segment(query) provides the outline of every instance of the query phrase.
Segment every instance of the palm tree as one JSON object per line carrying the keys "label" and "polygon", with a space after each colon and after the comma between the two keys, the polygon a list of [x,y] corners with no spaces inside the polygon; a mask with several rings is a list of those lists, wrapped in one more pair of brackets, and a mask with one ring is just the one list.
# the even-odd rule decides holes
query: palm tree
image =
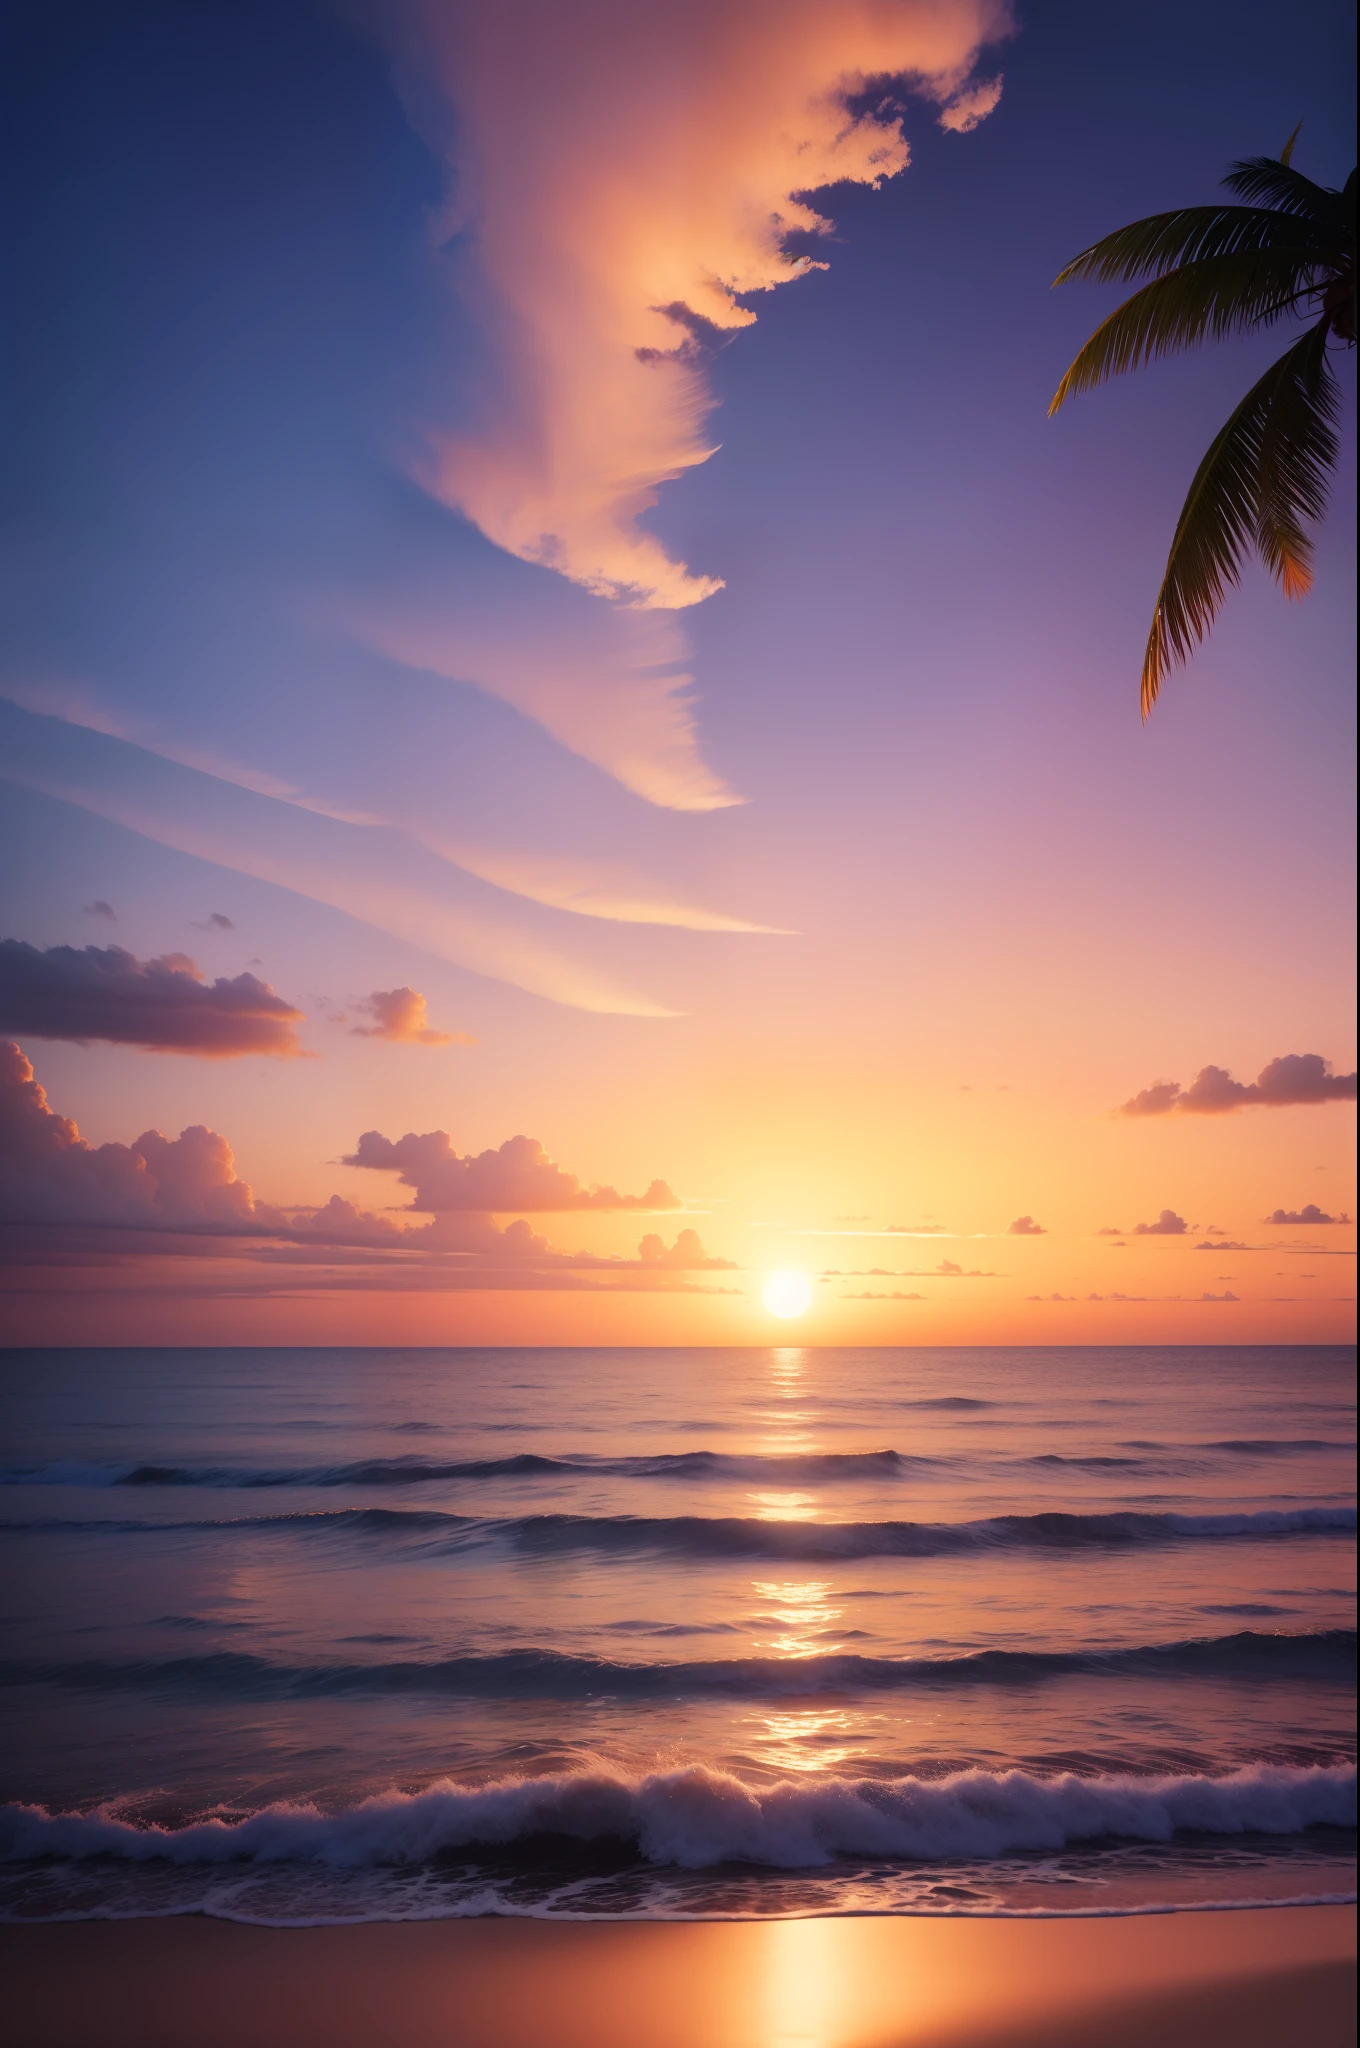
{"label": "palm tree", "polygon": [[1341,191],[1319,186],[1291,167],[1296,129],[1278,158],[1258,157],[1235,163],[1222,183],[1243,203],[1183,208],[1135,222],[1095,243],[1061,271],[1055,284],[1081,279],[1128,281],[1152,273],[1148,282],[1095,331],[1066,372],[1049,407],[1050,417],[1071,395],[1170,352],[1268,325],[1288,315],[1308,321],[1305,330],[1247,394],[1219,433],[1198,468],[1179,518],[1154,612],[1143,665],[1140,702],[1146,720],[1170,666],[1183,663],[1208,630],[1248,548],[1254,547],[1289,599],[1303,597],[1312,583],[1312,543],[1303,523],[1321,518],[1338,456],[1339,387],[1328,358],[1330,342],[1354,347],[1356,336],[1356,172]]}

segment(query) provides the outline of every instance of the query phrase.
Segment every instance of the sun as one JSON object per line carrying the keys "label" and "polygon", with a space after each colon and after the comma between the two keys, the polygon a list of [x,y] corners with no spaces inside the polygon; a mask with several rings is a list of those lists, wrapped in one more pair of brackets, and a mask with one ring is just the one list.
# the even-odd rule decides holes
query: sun
{"label": "sun", "polygon": [[785,1319],[795,1318],[805,1313],[811,1304],[813,1296],[812,1286],[804,1272],[789,1269],[778,1271],[770,1275],[763,1291],[763,1302],[767,1310],[776,1316]]}

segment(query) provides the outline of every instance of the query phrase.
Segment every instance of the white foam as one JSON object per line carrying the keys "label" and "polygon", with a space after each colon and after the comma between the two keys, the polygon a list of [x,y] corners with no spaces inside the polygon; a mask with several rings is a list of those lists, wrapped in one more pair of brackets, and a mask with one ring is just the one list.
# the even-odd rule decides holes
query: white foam
{"label": "white foam", "polygon": [[1050,1850],[1104,1838],[1166,1843],[1179,1830],[1219,1836],[1253,1832],[1288,1836],[1316,1824],[1356,1825],[1356,1772],[1353,1766],[1288,1767],[1260,1764],[1226,1775],[1051,1777],[972,1770],[939,1780],[829,1780],[752,1786],[728,1774],[696,1766],[630,1779],[601,1772],[502,1781],[474,1788],[443,1781],[416,1795],[391,1791],[330,1815],[310,1805],[275,1804],[237,1822],[212,1818],[175,1829],[126,1821],[108,1808],[56,1815],[37,1805],[0,1808],[0,1859],[115,1857],[134,1861],[308,1863],[341,1868],[426,1864],[443,1852],[498,1845],[544,1834],[582,1841],[610,1838],[632,1842],[648,1862],[694,1870],[731,1860],[788,1869],[821,1867],[840,1854],[938,1861]]}

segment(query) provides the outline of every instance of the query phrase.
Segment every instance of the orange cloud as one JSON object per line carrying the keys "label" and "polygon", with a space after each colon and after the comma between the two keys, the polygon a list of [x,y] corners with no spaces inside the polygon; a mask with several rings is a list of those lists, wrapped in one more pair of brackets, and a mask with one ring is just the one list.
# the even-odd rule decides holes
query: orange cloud
{"label": "orange cloud", "polygon": [[435,1046],[476,1043],[466,1035],[435,1030],[427,1024],[427,1002],[424,995],[406,985],[389,991],[374,991],[359,1007],[375,1019],[374,1024],[351,1026],[352,1035],[395,1042]]}
{"label": "orange cloud", "polygon": [[398,84],[417,123],[458,174],[450,227],[474,238],[463,286],[503,373],[478,429],[441,442],[423,463],[422,482],[506,550],[624,604],[668,608],[692,605],[722,586],[715,575],[692,572],[639,523],[661,486],[711,454],[702,343],[753,323],[746,299],[817,267],[788,241],[827,227],[804,195],[843,181],[874,185],[904,169],[909,153],[895,108],[850,112],[846,100],[875,78],[908,76],[916,90],[946,106],[945,125],[966,129],[994,105],[1000,83],[963,91],[981,45],[1010,32],[1007,0],[664,0],[642,8],[630,0],[496,0],[358,0],[360,11],[395,54]]}
{"label": "orange cloud", "polygon": [[469,1211],[482,1213],[641,1210],[655,1211],[679,1208],[679,1199],[663,1180],[654,1180],[642,1196],[625,1196],[608,1186],[589,1187],[553,1162],[538,1141],[521,1135],[511,1138],[495,1150],[459,1157],[446,1132],[408,1133],[394,1143],[375,1130],[363,1133],[354,1152],[344,1158],[348,1165],[396,1173],[401,1184],[416,1191],[411,1208],[426,1212]]}

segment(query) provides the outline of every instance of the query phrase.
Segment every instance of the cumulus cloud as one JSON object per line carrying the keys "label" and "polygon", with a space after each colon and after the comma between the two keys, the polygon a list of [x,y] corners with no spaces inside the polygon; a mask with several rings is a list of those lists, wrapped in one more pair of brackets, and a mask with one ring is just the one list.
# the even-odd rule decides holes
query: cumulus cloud
{"label": "cumulus cloud", "polygon": [[207,1057],[234,1057],[249,1054],[295,1055],[299,1050],[294,1026],[303,1013],[279,997],[268,984],[247,973],[208,984],[192,960],[176,952],[143,962],[121,947],[55,947],[41,950],[19,940],[0,940],[0,1030],[83,1043],[98,1040]]}
{"label": "cumulus cloud", "polygon": [[679,1199],[663,1180],[654,1180],[643,1195],[623,1196],[610,1186],[588,1186],[550,1160],[539,1141],[523,1136],[512,1137],[495,1150],[459,1157],[446,1132],[408,1133],[394,1143],[376,1130],[363,1133],[354,1152],[345,1156],[344,1164],[396,1173],[401,1184],[415,1191],[412,1210],[431,1212],[466,1210],[487,1213],[593,1210],[666,1210],[680,1207]]}
{"label": "cumulus cloud", "polygon": [[201,1125],[187,1128],[173,1141],[150,1129],[129,1146],[110,1142],[95,1149],[82,1139],[74,1122],[53,1112],[26,1056],[15,1043],[0,1043],[0,1220],[25,1223],[66,1222],[177,1229],[201,1226],[242,1230],[284,1220],[277,1213],[258,1211],[250,1187],[236,1176],[232,1151],[225,1138]]}
{"label": "cumulus cloud", "polygon": [[1149,1223],[1137,1223],[1133,1229],[1132,1235],[1142,1236],[1153,1235],[1177,1236],[1186,1234],[1188,1227],[1185,1219],[1169,1208],[1164,1208],[1155,1222]]}
{"label": "cumulus cloud", "polygon": [[638,1248],[640,1265],[647,1267],[675,1270],[732,1270],[735,1262],[708,1255],[696,1230],[688,1228],[679,1232],[673,1245],[668,1248],[659,1234],[650,1233],[643,1237]]}
{"label": "cumulus cloud", "polygon": [[1253,1105],[1272,1107],[1312,1105],[1330,1101],[1357,1099],[1357,1074],[1334,1075],[1330,1063],[1317,1053],[1283,1055],[1271,1060],[1252,1083],[1239,1083],[1226,1069],[1211,1064],[1201,1069],[1188,1089],[1173,1081],[1159,1081],[1124,1103],[1118,1114],[1133,1117],[1160,1116],[1171,1112],[1214,1115],[1228,1113]]}
{"label": "cumulus cloud", "polygon": [[1222,1253],[1248,1251],[1259,1248],[1252,1247],[1243,1242],[1230,1239],[1205,1239],[1193,1248],[1197,1251]]}
{"label": "cumulus cloud", "polygon": [[84,907],[84,914],[101,918],[110,921],[116,921],[116,914],[110,903],[103,899],[97,899]]}
{"label": "cumulus cloud", "polygon": [[[499,1227],[489,1213],[456,1208],[436,1213],[427,1225],[411,1225],[363,1210],[338,1194],[316,1209],[264,1204],[238,1175],[228,1140],[204,1126],[189,1127],[174,1141],[151,1129],[131,1143],[91,1147],[71,1120],[54,1112],[19,1046],[0,1041],[0,1225],[11,1226],[0,1239],[0,1264],[21,1267],[58,1266],[69,1283],[80,1286],[83,1269],[109,1277],[110,1263],[131,1256],[139,1279],[114,1284],[145,1284],[145,1253],[157,1254],[214,1261],[213,1291],[266,1292],[289,1286],[431,1290],[475,1288],[616,1288],[646,1291],[704,1291],[684,1275],[733,1269],[732,1262],[710,1254],[693,1229],[681,1230],[671,1246],[655,1233],[642,1238],[637,1259],[557,1250],[522,1217]],[[574,1207],[641,1207],[644,1199],[587,1189],[547,1163],[547,1170],[578,1190]],[[277,1270],[278,1280],[225,1281],[219,1277],[224,1260]],[[482,1160],[501,1161],[512,1145]]]}
{"label": "cumulus cloud", "polygon": [[436,1030],[427,1024],[427,998],[407,985],[388,991],[375,991],[357,1007],[375,1020],[370,1024],[351,1026],[352,1035],[401,1043],[440,1046],[452,1043],[470,1044],[476,1041],[464,1035]]}
{"label": "cumulus cloud", "polygon": [[872,78],[906,77],[962,130],[982,117],[991,88],[967,90],[979,48],[1010,31],[1007,0],[843,0],[669,0],[644,8],[629,0],[497,0],[352,0],[395,56],[397,82],[415,122],[456,173],[457,211],[450,221],[470,245],[463,289],[489,340],[500,374],[477,429],[433,447],[419,473],[426,488],[467,515],[499,546],[625,604],[671,608],[697,603],[721,586],[716,575],[690,572],[640,522],[664,483],[709,457],[705,344],[754,322],[746,300],[815,267],[789,240],[826,229],[803,195],[843,181],[874,185],[904,169],[909,156],[897,109],[886,103],[853,113],[846,102]]}
{"label": "cumulus cloud", "polygon": [[210,913],[206,919],[199,921],[195,921],[195,928],[208,931],[234,931],[236,927],[232,919],[224,913],[214,911]]}
{"label": "cumulus cloud", "polygon": [[1018,1236],[1034,1236],[1047,1234],[1044,1226],[1039,1225],[1030,1215],[1023,1215],[1010,1222],[1006,1234]]}
{"label": "cumulus cloud", "polygon": [[1317,1204],[1309,1203],[1299,1210],[1293,1212],[1279,1207],[1270,1215],[1263,1219],[1265,1223],[1278,1226],[1304,1226],[1349,1225],[1352,1219],[1345,1212],[1335,1216],[1322,1211]]}

